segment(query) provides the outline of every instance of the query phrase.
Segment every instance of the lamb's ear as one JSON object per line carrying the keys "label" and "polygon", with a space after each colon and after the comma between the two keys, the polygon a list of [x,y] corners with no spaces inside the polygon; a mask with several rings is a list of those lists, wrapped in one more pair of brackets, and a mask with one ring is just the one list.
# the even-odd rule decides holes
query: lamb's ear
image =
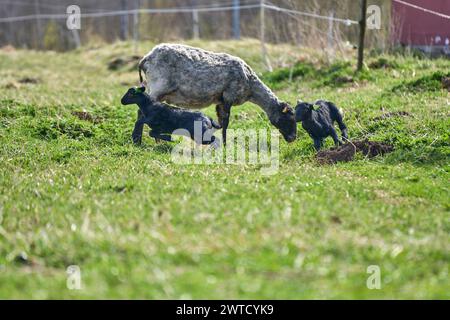
{"label": "lamb's ear", "polygon": [[297,105],[301,104],[302,102],[299,98],[297,101]]}
{"label": "lamb's ear", "polygon": [[282,113],[288,113],[289,112],[289,108],[286,104],[286,106],[284,106],[283,110],[282,108]]}
{"label": "lamb's ear", "polygon": [[145,92],[145,87],[144,86],[140,86],[142,87],[135,88],[135,92],[137,93],[141,93]]}

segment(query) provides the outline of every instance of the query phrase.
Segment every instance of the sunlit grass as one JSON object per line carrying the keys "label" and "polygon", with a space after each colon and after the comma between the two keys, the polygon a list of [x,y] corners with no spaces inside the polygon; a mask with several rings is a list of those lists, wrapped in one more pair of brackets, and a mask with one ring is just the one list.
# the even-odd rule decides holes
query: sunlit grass
{"label": "sunlit grass", "polygon": [[[128,87],[137,84],[138,76],[131,63],[111,72],[106,65],[115,57],[146,54],[154,44],[141,42],[136,53],[132,43],[121,42],[113,45],[91,47],[63,54],[20,50],[0,53],[0,298],[403,298],[448,298],[449,234],[448,170],[449,144],[448,92],[439,88],[416,91],[407,85],[449,69],[450,63],[444,60],[420,60],[409,57],[384,57],[397,63],[390,68],[365,70],[368,77],[355,76],[352,71],[353,61],[336,71],[338,75],[354,77],[354,83],[336,84],[324,73],[342,60],[328,63],[319,56],[288,46],[269,46],[271,61],[279,73],[308,62],[317,68],[308,74],[271,80],[278,96],[294,105],[297,99],[312,101],[321,98],[329,99],[343,108],[351,139],[367,138],[394,144],[395,152],[370,160],[358,156],[353,162],[321,167],[315,162],[312,141],[300,127],[297,141],[289,145],[282,141],[280,147],[280,170],[275,176],[262,176],[258,167],[230,165],[178,165],[171,162],[170,143],[157,144],[147,136],[140,147],[132,146],[130,139],[136,113],[136,106],[121,106],[119,100]],[[239,55],[265,78],[259,43],[254,40],[237,42],[189,42],[194,45]],[[247,103],[232,109],[231,128],[270,128],[269,122],[257,106]],[[66,267],[73,264],[80,266],[82,274],[82,290],[68,290],[66,286]],[[382,278],[382,290],[369,290],[366,286],[368,265],[380,265]],[[70,112],[86,110],[101,120],[97,123],[80,120]],[[373,118],[392,111],[408,111],[412,116],[390,118],[377,122]],[[37,84],[19,83],[25,77],[37,79]],[[214,106],[204,111],[215,118]],[[368,65],[379,58],[368,57]]]}

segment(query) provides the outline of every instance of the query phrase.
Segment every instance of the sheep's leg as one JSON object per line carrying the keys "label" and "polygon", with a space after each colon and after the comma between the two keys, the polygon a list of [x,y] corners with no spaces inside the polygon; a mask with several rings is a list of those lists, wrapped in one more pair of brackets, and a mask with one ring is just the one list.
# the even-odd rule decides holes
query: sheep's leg
{"label": "sheep's leg", "polygon": [[225,118],[227,118],[224,104],[220,104],[216,105],[216,111],[219,124],[222,129],[223,143],[225,146],[226,142],[226,127],[225,129],[224,124]]}
{"label": "sheep's leg", "polygon": [[137,120],[136,120],[134,129],[132,133],[132,139],[133,143],[137,144],[137,145],[141,144],[142,140],[142,136],[144,124],[144,116],[140,109],[139,111],[138,109],[137,118]]}
{"label": "sheep's leg", "polygon": [[330,129],[330,133],[336,146],[342,145],[342,143],[339,139],[336,131],[334,127],[331,127]]}
{"label": "sheep's leg", "polygon": [[227,131],[228,126],[229,124],[229,120],[231,108],[231,104],[227,104],[227,103],[223,105],[223,117],[222,121],[223,121],[222,125],[222,129],[223,145],[226,145]]}
{"label": "sheep's leg", "polygon": [[343,140],[346,141],[348,140],[348,137],[347,128],[344,122],[343,121],[342,115],[338,112],[336,116],[336,122],[338,123],[339,129],[340,129]]}
{"label": "sheep's leg", "polygon": [[316,151],[319,151],[322,146],[322,144],[323,140],[320,138],[313,138],[314,142],[314,149],[315,147]]}
{"label": "sheep's leg", "polygon": [[172,139],[170,135],[159,135],[159,139],[170,142],[172,142]]}
{"label": "sheep's leg", "polygon": [[340,123],[339,126],[341,132],[342,138],[344,141],[348,141],[348,135],[347,128],[344,123],[342,123],[342,127]]}
{"label": "sheep's leg", "polygon": [[154,141],[159,142],[159,140],[162,140],[171,142],[172,140],[170,135],[160,134],[153,131],[150,131],[149,133],[150,137],[156,138],[154,139],[156,140]]}
{"label": "sheep's leg", "polygon": [[223,116],[224,118],[223,106],[222,104],[218,104],[217,106],[216,104],[216,112],[218,120],[219,125],[222,127],[223,127]]}
{"label": "sheep's leg", "polygon": [[215,144],[216,138],[215,136],[212,136],[210,140],[204,140],[202,141],[202,145],[208,145]]}

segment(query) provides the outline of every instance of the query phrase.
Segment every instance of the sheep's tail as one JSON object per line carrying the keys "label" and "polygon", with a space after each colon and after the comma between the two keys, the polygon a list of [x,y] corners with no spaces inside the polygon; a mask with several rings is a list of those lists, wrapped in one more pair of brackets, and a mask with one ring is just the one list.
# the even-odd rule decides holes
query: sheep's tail
{"label": "sheep's tail", "polygon": [[141,73],[142,69],[140,65],[139,65],[138,69],[139,67],[139,74],[140,84],[144,83],[143,82],[142,71]]}
{"label": "sheep's tail", "polygon": [[[144,84],[144,80],[142,74],[143,66],[145,59],[144,61],[144,57],[139,63],[138,65],[139,77],[140,83],[141,85]],[[145,74],[145,71],[144,72]]]}
{"label": "sheep's tail", "polygon": [[209,118],[211,122],[213,128],[217,129],[221,129],[223,127],[219,125],[221,124],[219,124],[214,120],[211,118]]}

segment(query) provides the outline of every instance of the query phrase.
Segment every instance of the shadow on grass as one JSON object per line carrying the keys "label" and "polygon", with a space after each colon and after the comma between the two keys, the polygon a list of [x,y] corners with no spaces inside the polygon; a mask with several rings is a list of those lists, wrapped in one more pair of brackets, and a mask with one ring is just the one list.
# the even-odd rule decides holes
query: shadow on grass
{"label": "shadow on grass", "polygon": [[151,149],[151,151],[153,151],[158,154],[170,154],[172,151],[175,145],[175,143],[167,142],[158,142],[160,143],[156,143]]}
{"label": "shadow on grass", "polygon": [[425,91],[429,91],[434,92],[442,90],[444,87],[444,79],[450,77],[450,72],[445,73],[440,71],[438,71],[431,74],[423,76],[417,79],[413,80],[404,81],[398,85],[395,86],[390,90],[394,93],[400,92],[415,93],[421,93]]}
{"label": "shadow on grass", "polygon": [[272,72],[267,72],[262,75],[262,80],[273,89],[281,89],[287,87],[289,83],[299,78],[312,80],[315,87],[329,86],[330,87],[339,87],[359,81],[366,80],[372,80],[373,76],[366,70],[356,73],[350,62],[343,62],[339,61],[332,64],[321,67],[320,68],[309,62],[298,62],[294,65],[290,67],[282,68],[276,70]]}

